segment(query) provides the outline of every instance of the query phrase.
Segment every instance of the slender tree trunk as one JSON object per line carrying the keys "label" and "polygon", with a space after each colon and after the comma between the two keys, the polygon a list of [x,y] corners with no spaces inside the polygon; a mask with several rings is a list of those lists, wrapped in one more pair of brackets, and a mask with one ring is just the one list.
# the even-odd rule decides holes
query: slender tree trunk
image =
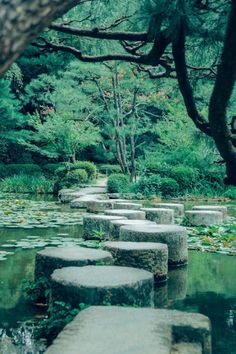
{"label": "slender tree trunk", "polygon": [[227,177],[225,182],[228,184],[236,185],[236,148],[233,144],[232,135],[228,125],[227,116],[227,107],[234,87],[236,76],[236,1],[232,0],[230,13],[227,27],[222,55],[221,62],[218,68],[217,76],[213,92],[211,97],[209,109],[209,119],[212,135],[215,141],[217,147],[226,164],[226,169]]}
{"label": "slender tree trunk", "polygon": [[81,0],[20,0],[16,1],[10,0],[6,1],[0,0],[0,58],[0,74],[7,70],[8,68],[17,58],[23,51],[28,44],[46,27],[56,18],[69,10],[74,6],[80,3]]}

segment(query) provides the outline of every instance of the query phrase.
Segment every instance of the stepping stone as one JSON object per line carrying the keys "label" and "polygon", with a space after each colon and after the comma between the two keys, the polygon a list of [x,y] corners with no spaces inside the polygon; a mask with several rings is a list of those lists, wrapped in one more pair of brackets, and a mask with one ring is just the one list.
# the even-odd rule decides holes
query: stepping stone
{"label": "stepping stone", "polygon": [[93,195],[87,195],[74,199],[70,202],[70,207],[73,208],[87,208],[88,203],[92,201],[95,201],[106,198],[105,197],[105,195],[99,194],[101,195],[97,195],[91,194]]}
{"label": "stepping stone", "polygon": [[168,250],[167,245],[159,243],[141,242],[132,242],[113,241],[104,243],[104,248],[111,253],[114,259],[114,265],[125,266],[144,269],[154,274],[155,281],[165,281],[167,277],[168,267]]}
{"label": "stepping stone", "polygon": [[125,226],[122,226],[120,230],[120,241],[143,242],[154,242],[167,244],[168,248],[168,261],[170,265],[176,266],[187,263],[188,256],[187,243],[187,232],[185,228],[177,225],[145,225],[141,226],[137,225],[129,225]]}
{"label": "stepping stone", "polygon": [[218,211],[223,213],[223,218],[226,219],[227,215],[227,207],[225,206],[217,205],[213,206],[215,205],[204,205],[200,206],[195,206],[191,209],[196,210],[198,210],[202,211],[200,210],[209,211]]}
{"label": "stepping stone", "polygon": [[[67,354],[175,354],[211,354],[211,326],[208,317],[197,313],[190,313],[174,310],[141,308],[133,308],[113,306],[92,306],[82,311],[75,317],[73,321],[66,326],[54,341],[52,345],[46,350],[45,354],[56,354],[60,353]],[[173,351],[177,348],[186,351]],[[196,348],[202,348],[199,353]],[[189,351],[184,350],[188,347]]]}
{"label": "stepping stone", "polygon": [[116,202],[113,207],[115,209],[123,209],[134,210],[138,210],[142,208],[142,204],[138,203],[132,203],[124,202],[126,203]]}
{"label": "stepping stone", "polygon": [[129,267],[107,266],[87,266],[83,267],[68,267],[60,269],[54,271],[51,277],[52,295],[52,301],[58,300],[70,303],[73,307],[77,307],[81,303],[92,305],[114,304],[112,305],[122,304],[144,306],[153,306],[153,283],[154,279],[152,273],[144,270]]}
{"label": "stepping stone", "polygon": [[120,230],[121,226],[128,225],[141,225],[154,224],[154,225],[156,224],[148,220],[135,220],[137,219],[129,220],[125,219],[121,219],[119,220],[112,220],[110,223],[110,231],[109,233],[110,239],[114,240],[118,240],[120,236]]}
{"label": "stepping stone", "polygon": [[223,216],[222,212],[216,211],[195,210],[194,210],[192,211],[186,211],[185,214],[186,219],[187,223],[191,225],[192,226],[204,226],[221,225],[223,222]]}
{"label": "stepping stone", "polygon": [[174,211],[174,216],[176,217],[180,217],[184,216],[184,206],[183,204],[171,203],[155,203],[151,205],[153,206],[151,207],[156,208],[160,208],[173,209]]}
{"label": "stepping stone", "polygon": [[78,266],[95,265],[99,262],[105,262],[111,264],[113,263],[113,259],[110,253],[106,251],[99,250],[76,246],[71,247],[62,247],[48,248],[41,251],[37,252],[35,262],[35,278],[36,280],[41,277],[45,277],[49,279],[54,270],[70,266]]}
{"label": "stepping stone", "polygon": [[101,238],[105,238],[109,236],[110,226],[110,221],[115,220],[126,219],[126,218],[122,216],[104,215],[84,215],[83,220],[83,235],[85,239]]}
{"label": "stepping stone", "polygon": [[106,187],[101,187],[97,186],[99,187],[91,187],[83,188],[76,192],[77,193],[77,197],[84,196],[84,195],[97,194],[106,194]]}
{"label": "stepping stone", "polygon": [[160,208],[142,208],[141,210],[145,212],[146,214],[146,219],[152,221],[156,222],[158,224],[173,224],[174,222],[174,210],[170,209]]}
{"label": "stepping stone", "polygon": [[144,211],[134,210],[121,209],[117,209],[115,210],[105,210],[105,212],[103,212],[107,215],[118,216],[126,217],[124,218],[130,219],[134,219],[145,220],[145,213]]}
{"label": "stepping stone", "polygon": [[112,209],[113,207],[113,203],[112,201],[107,199],[108,200],[98,200],[88,201],[87,204],[87,211],[90,212],[94,213],[99,212],[103,212],[105,209],[110,208]]}

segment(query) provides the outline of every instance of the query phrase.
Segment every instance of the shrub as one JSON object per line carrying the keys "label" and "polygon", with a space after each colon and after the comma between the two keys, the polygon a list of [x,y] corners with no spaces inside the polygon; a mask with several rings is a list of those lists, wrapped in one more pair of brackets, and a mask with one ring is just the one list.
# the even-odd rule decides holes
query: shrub
{"label": "shrub", "polygon": [[25,193],[44,194],[53,193],[53,191],[54,181],[47,179],[43,176],[39,176],[25,175],[22,174],[13,176],[3,179],[0,183],[0,188],[3,192],[18,193]]}
{"label": "shrub", "polygon": [[123,192],[128,188],[129,184],[129,177],[123,174],[111,174],[108,178],[107,185],[107,189],[109,193],[118,193]]}
{"label": "shrub", "polygon": [[51,164],[47,164],[42,167],[44,171],[45,172],[49,174],[50,175],[54,175],[56,171],[57,170],[62,167],[63,167],[63,163],[49,163]]}
{"label": "shrub", "polygon": [[64,179],[65,182],[69,183],[69,185],[71,185],[83,183],[87,182],[88,178],[88,175],[86,171],[82,169],[74,169],[76,170],[69,171]]}
{"label": "shrub", "polygon": [[163,163],[152,158],[153,159],[146,160],[141,164],[140,173],[146,175],[152,175],[150,174],[161,175],[159,176],[164,177],[168,176],[170,171],[171,167],[165,163]]}
{"label": "shrub", "polygon": [[228,187],[224,194],[224,196],[231,199],[236,200],[236,187],[231,186],[229,187]]}
{"label": "shrub", "polygon": [[36,175],[41,173],[42,172],[40,166],[39,166],[35,164],[13,164],[5,165],[1,164],[0,167],[0,178],[22,174],[32,175]]}
{"label": "shrub", "polygon": [[170,171],[170,172],[169,176],[177,181],[179,185],[180,189],[180,191],[184,192],[190,188],[194,186],[194,185],[197,181],[199,176],[199,174],[197,170],[193,168],[188,166],[178,165],[179,166],[174,166]]}
{"label": "shrub", "polygon": [[98,168],[99,172],[107,175],[116,174],[121,173],[121,167],[119,165],[103,164],[104,165],[99,165]]}
{"label": "shrub", "polygon": [[168,197],[175,197],[178,195],[179,191],[179,185],[177,181],[172,178],[171,178],[166,177],[161,179],[161,184],[160,189],[162,196],[167,198]]}
{"label": "shrub", "polygon": [[150,175],[152,176],[144,177],[140,178],[138,182],[137,181],[134,187],[136,193],[140,193],[143,195],[147,196],[156,195],[160,195],[161,191],[161,179],[160,175]]}
{"label": "shrub", "polygon": [[71,168],[72,170],[75,169],[82,169],[86,171],[88,176],[88,179],[94,179],[96,176],[96,167],[94,163],[93,162],[85,161],[78,161],[74,163]]}

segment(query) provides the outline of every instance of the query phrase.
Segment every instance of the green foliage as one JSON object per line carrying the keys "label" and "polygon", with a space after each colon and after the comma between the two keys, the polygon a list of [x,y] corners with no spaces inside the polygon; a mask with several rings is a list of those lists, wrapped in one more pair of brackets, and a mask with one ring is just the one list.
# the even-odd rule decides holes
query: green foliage
{"label": "green foliage", "polygon": [[227,188],[227,189],[224,194],[224,196],[234,200],[236,200],[236,187],[232,187],[234,186]]}
{"label": "green foliage", "polygon": [[118,193],[126,191],[129,185],[129,177],[123,174],[111,174],[108,178],[107,185],[107,189],[109,193]]}
{"label": "green foliage", "polygon": [[55,175],[56,171],[63,166],[63,163],[49,163],[42,166],[43,171],[50,175]]}
{"label": "green foliage", "polygon": [[42,172],[41,167],[35,164],[8,164],[10,165],[4,164],[0,164],[0,178],[22,174],[37,175],[41,173]]}
{"label": "green foliage", "polygon": [[109,176],[109,175],[114,174],[121,173],[121,167],[118,165],[104,164],[100,164],[102,165],[98,165],[98,168],[99,172],[105,174]]}
{"label": "green foliage", "polygon": [[73,319],[79,312],[87,307],[89,307],[84,304],[78,304],[78,308],[74,308],[69,304],[62,301],[55,301],[49,308],[47,312],[47,317],[40,322],[40,326],[36,333],[36,338],[46,338],[49,345],[53,341],[58,334],[65,326],[67,324],[73,320]]}
{"label": "green foliage", "polygon": [[183,192],[187,190],[192,188],[196,183],[199,175],[197,170],[191,167],[187,166],[179,165],[180,166],[175,166],[170,170],[170,174],[169,175],[178,182],[180,189]]}
{"label": "green foliage", "polygon": [[94,163],[87,161],[76,161],[76,162],[72,164],[70,168],[71,170],[78,169],[82,169],[86,171],[89,180],[93,180],[96,176],[96,165]]}
{"label": "green foliage", "polygon": [[161,194],[161,179],[160,175],[152,175],[148,177],[143,177],[139,179],[137,183],[134,185],[134,189],[136,193],[140,193],[145,196],[153,196],[153,195],[157,196]]}
{"label": "green foliage", "polygon": [[166,198],[170,197],[174,197],[178,196],[180,188],[178,183],[175,179],[166,177],[162,177],[164,178],[161,178],[161,185],[160,187],[161,195]]}
{"label": "green foliage", "polygon": [[64,181],[71,186],[77,184],[79,184],[87,182],[88,178],[88,174],[87,174],[86,170],[80,169],[76,169],[68,172],[63,180],[64,183]]}
{"label": "green foliage", "polygon": [[4,192],[17,193],[23,193],[44,194],[53,193],[53,191],[54,181],[47,179],[42,175],[35,175],[18,174],[20,175],[16,175],[9,177],[7,177],[0,182],[0,190]]}
{"label": "green foliage", "polygon": [[47,304],[49,303],[50,297],[50,283],[48,279],[44,277],[40,277],[36,282],[25,280],[23,284],[23,288],[24,294],[29,301],[34,303]]}

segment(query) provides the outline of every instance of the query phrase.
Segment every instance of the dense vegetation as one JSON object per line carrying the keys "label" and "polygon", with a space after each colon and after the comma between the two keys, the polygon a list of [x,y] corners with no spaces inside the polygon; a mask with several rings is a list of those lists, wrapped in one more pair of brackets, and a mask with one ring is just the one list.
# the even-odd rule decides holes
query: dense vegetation
{"label": "dense vegetation", "polygon": [[[226,161],[229,183],[229,163],[222,152],[213,133],[209,133],[205,118],[208,113],[208,104],[214,84],[230,7],[228,2],[218,1],[216,5],[203,1],[188,1],[183,8],[179,1],[168,4],[163,1],[142,1],[140,7],[134,0],[126,5],[100,1],[79,5],[65,15],[36,41],[33,46],[29,46],[17,61],[0,80],[1,119],[0,138],[0,186],[3,191],[14,191],[43,193],[56,192],[61,188],[91,182],[96,176],[96,171],[110,175],[108,187],[113,192],[130,192],[147,196],[155,194],[167,197],[174,197],[186,194],[217,195],[235,196],[234,187],[226,188],[224,182]],[[172,38],[174,32],[184,24],[187,44],[185,50],[188,74],[179,65],[178,51],[181,47],[181,38]],[[153,54],[155,48],[159,64],[139,60],[135,63],[134,56],[143,58],[142,50]],[[167,31],[166,40],[160,53],[155,45],[156,30],[162,43],[161,35]],[[106,53],[113,53],[120,50],[120,61],[109,61],[116,56],[106,57],[110,63],[100,57]],[[228,108],[229,122],[235,110],[234,92]],[[88,54],[87,59],[75,54],[75,48],[79,48]],[[182,17],[175,17],[176,8]],[[128,53],[132,56],[129,60],[125,57]],[[143,31],[148,27],[148,36]],[[161,21],[157,27],[158,17]]]}

